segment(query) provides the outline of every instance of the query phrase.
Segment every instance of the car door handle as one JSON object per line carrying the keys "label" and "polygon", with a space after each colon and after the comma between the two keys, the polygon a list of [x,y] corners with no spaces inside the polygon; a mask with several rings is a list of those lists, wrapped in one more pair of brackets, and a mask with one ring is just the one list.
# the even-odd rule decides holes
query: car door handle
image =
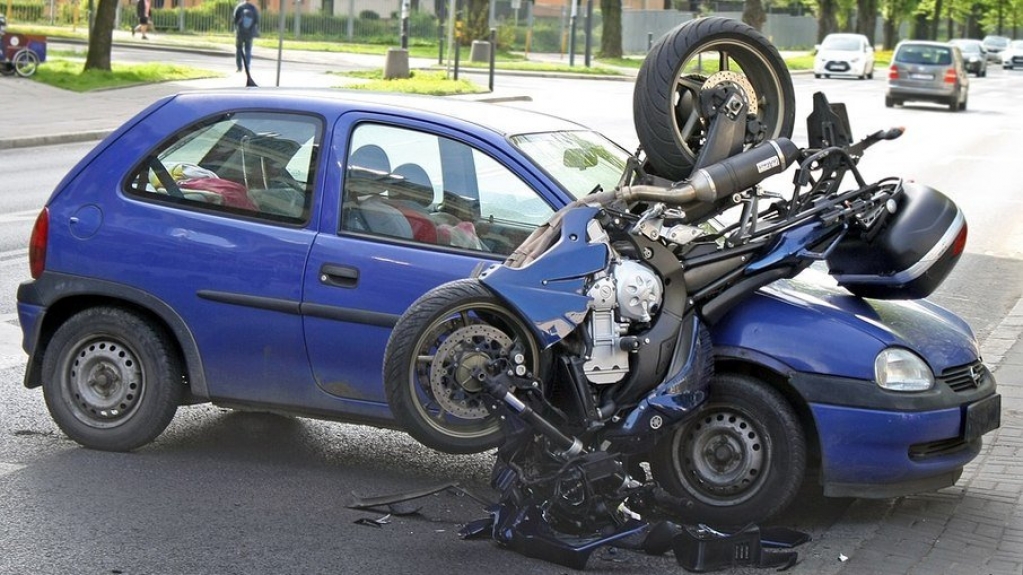
{"label": "car door handle", "polygon": [[320,269],[320,273],[319,280],[324,284],[336,287],[354,288],[358,286],[359,272],[357,268],[335,264],[323,264]]}

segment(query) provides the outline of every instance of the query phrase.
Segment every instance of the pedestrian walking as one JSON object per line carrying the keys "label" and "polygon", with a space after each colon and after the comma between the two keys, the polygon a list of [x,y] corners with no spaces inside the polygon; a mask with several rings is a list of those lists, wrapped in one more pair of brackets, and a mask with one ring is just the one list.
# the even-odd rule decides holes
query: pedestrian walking
{"label": "pedestrian walking", "polygon": [[259,35],[259,10],[248,0],[241,0],[235,8],[233,18],[236,34],[236,57],[237,71],[242,71],[243,65],[247,75],[250,69],[253,39]]}
{"label": "pedestrian walking", "polygon": [[141,32],[141,38],[145,40],[148,39],[146,33],[148,30],[150,24],[151,12],[151,4],[150,0],[137,0],[136,8],[138,19],[138,25],[132,28],[132,36],[134,37],[137,32]]}

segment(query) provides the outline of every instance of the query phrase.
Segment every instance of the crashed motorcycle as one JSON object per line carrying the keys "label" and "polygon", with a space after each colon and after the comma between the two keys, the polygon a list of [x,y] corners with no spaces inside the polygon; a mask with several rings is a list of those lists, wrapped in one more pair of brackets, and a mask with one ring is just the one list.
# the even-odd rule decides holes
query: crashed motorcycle
{"label": "crashed motorcycle", "polygon": [[[966,224],[958,207],[935,189],[890,177],[868,183],[857,164],[869,146],[901,136],[900,129],[882,130],[853,142],[844,108],[817,94],[807,123],[809,144],[801,149],[790,140],[795,103],[790,79],[776,50],[761,35],[740,23],[713,18],[677,28],[651,50],[637,81],[634,113],[642,147],[613,190],[598,189],[562,209],[528,238],[504,263],[433,289],[414,303],[395,326],[384,357],[389,406],[411,435],[429,445],[433,420],[444,413],[498,425],[500,440],[491,482],[500,497],[485,521],[469,528],[521,553],[577,568],[583,567],[592,551],[607,544],[634,544],[649,551],[663,548],[664,525],[700,524],[683,493],[673,492],[663,475],[674,466],[657,446],[691,418],[706,399],[713,370],[713,344],[707,328],[760,288],[823,261],[839,284],[858,296],[895,299],[926,298],[950,272],[965,247]],[[764,189],[764,180],[793,169],[792,192],[783,194]],[[709,51],[721,55],[719,70],[707,76],[689,66]],[[440,411],[432,413],[416,395],[427,394]],[[718,218],[737,212],[730,225]],[[565,161],[588,162],[585,154]]]}

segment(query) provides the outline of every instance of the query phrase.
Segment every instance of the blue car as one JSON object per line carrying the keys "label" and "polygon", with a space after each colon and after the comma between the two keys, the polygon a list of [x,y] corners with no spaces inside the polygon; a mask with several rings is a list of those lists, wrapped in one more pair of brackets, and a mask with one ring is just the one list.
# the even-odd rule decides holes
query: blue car
{"label": "blue car", "polygon": [[[159,100],[106,138],[62,180],[38,217],[30,242],[31,279],[18,288],[18,311],[29,359],[24,385],[41,389],[49,411],[63,432],[87,448],[128,451],[155,440],[182,404],[202,403],[399,428],[389,409],[381,375],[384,348],[394,322],[417,297],[437,285],[504,259],[531,231],[572,199],[616,186],[630,154],[598,134],[566,120],[515,109],[441,99],[376,94],[242,90],[184,94]],[[791,504],[805,476],[818,481],[828,496],[887,497],[950,486],[980,450],[983,434],[999,425],[1000,400],[970,328],[953,314],[925,301],[882,301],[857,298],[816,272],[768,286],[712,326],[717,371],[705,410],[657,447],[673,463],[652,470],[667,487],[694,501],[696,517],[717,523],[763,520]],[[433,448],[453,452],[485,451],[500,439],[485,410],[436,387],[423,390],[439,438]]]}

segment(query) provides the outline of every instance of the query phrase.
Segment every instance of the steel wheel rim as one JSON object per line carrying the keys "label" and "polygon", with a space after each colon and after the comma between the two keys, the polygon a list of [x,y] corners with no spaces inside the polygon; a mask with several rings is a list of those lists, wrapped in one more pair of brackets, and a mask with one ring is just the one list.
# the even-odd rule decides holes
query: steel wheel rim
{"label": "steel wheel rim", "polygon": [[766,434],[753,418],[738,410],[723,408],[712,408],[688,424],[674,436],[672,448],[679,456],[675,462],[676,470],[692,488],[692,496],[703,503],[715,505],[724,502],[738,504],[749,500],[757,494],[766,478],[768,465],[772,455]]}
{"label": "steel wheel rim", "polygon": [[[737,66],[754,89],[756,104],[760,111],[758,118],[763,122],[766,117],[772,120],[767,124],[766,139],[791,135],[781,133],[786,112],[784,108],[782,79],[774,73],[771,64],[760,50],[746,42],[733,39],[720,39],[698,44],[692,54],[682,62],[675,74],[672,91],[672,123],[674,134],[681,148],[693,158],[697,157],[701,146],[706,136],[705,128],[700,120],[698,93],[704,82],[714,73],[720,71],[734,71]],[[702,59],[713,62],[710,70],[703,70],[701,65],[695,71],[690,68]],[[718,55],[710,59],[710,53]]]}
{"label": "steel wheel rim", "polygon": [[61,374],[62,381],[61,392],[74,417],[87,426],[99,429],[107,429],[119,426],[127,421],[138,411],[145,393],[145,375],[137,355],[132,349],[116,339],[99,337],[83,340],[74,347],[75,353],[65,361]]}

